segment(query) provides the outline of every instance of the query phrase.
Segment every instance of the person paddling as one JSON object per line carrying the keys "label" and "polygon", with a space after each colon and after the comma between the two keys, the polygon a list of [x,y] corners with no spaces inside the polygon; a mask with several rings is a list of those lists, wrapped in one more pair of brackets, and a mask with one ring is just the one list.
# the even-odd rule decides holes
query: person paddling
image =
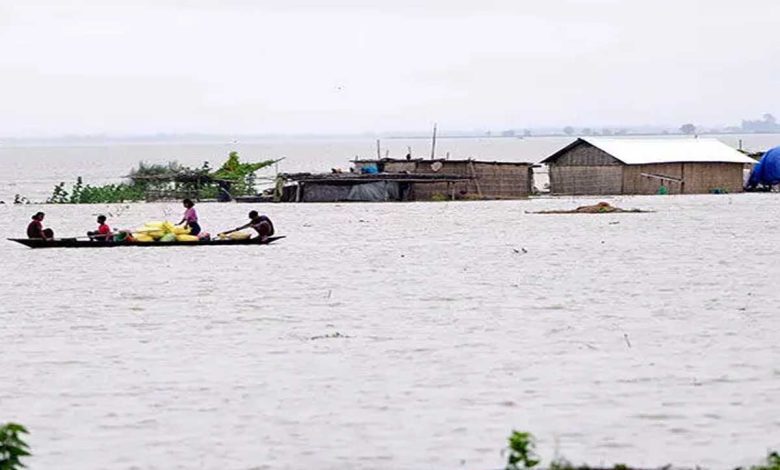
{"label": "person paddling", "polygon": [[258,236],[261,240],[267,240],[269,237],[274,235],[274,227],[272,221],[267,216],[258,214],[258,212],[253,210],[248,215],[250,220],[247,224],[225,232],[219,235],[225,235],[248,228],[252,228],[257,232]]}
{"label": "person paddling", "polygon": [[190,229],[190,235],[194,235],[196,236],[201,232],[201,228],[198,222],[198,217],[197,213],[194,208],[194,203],[189,199],[184,199],[183,204],[186,209],[183,218],[179,223],[179,225],[184,224]]}
{"label": "person paddling", "polygon": [[54,235],[53,230],[49,229],[44,229],[42,223],[44,219],[45,215],[43,212],[38,212],[32,216],[32,221],[28,225],[27,230],[27,234],[28,238],[33,239],[41,239],[48,240],[53,239]]}
{"label": "person paddling", "polygon": [[90,240],[104,241],[111,240],[113,236],[113,234],[110,228],[106,223],[106,216],[100,214],[97,218],[98,227],[97,231],[90,231],[86,233],[90,238]]}

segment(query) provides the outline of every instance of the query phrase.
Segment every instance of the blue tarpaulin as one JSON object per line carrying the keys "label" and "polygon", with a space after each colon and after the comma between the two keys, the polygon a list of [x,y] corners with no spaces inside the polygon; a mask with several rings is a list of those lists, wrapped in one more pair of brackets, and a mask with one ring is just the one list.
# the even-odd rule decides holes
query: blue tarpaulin
{"label": "blue tarpaulin", "polygon": [[755,188],[760,185],[769,186],[780,184],[780,147],[775,147],[766,152],[759,162],[754,166],[746,186],[748,188]]}

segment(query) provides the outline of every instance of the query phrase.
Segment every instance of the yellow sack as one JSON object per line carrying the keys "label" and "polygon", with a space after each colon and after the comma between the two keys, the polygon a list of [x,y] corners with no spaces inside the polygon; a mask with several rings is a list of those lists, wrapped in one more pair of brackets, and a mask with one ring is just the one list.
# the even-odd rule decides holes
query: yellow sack
{"label": "yellow sack", "polygon": [[174,226],[172,232],[173,233],[178,236],[179,235],[187,235],[190,233],[190,229],[185,226]]}
{"label": "yellow sack", "polygon": [[132,235],[134,240],[140,242],[155,242],[154,238],[145,233],[135,233]]}
{"label": "yellow sack", "polygon": [[180,234],[176,236],[176,240],[180,242],[196,242],[200,240],[197,236],[186,234]]}
{"label": "yellow sack", "polygon": [[236,240],[245,240],[250,238],[251,236],[252,235],[246,232],[234,232],[229,235],[229,239]]}
{"label": "yellow sack", "polygon": [[165,221],[162,226],[162,230],[166,232],[167,233],[173,233],[175,228],[174,224],[168,221]]}
{"label": "yellow sack", "polygon": [[165,232],[161,230],[158,230],[154,231],[147,231],[146,234],[147,235],[155,240],[159,240],[161,238],[165,235]]}

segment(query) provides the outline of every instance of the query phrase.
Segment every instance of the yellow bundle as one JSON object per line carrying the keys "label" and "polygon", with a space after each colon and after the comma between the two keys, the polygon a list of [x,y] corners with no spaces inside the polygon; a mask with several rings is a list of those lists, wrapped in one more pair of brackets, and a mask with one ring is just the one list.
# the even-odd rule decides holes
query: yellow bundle
{"label": "yellow bundle", "polygon": [[[188,235],[190,231],[186,226],[177,226],[168,221],[153,221],[149,222],[146,222],[142,228],[138,230],[138,234],[144,234],[155,240],[160,240],[170,234],[174,236],[184,235]],[[170,236],[165,240],[170,241]]]}
{"label": "yellow bundle", "polygon": [[229,238],[233,240],[245,240],[250,238],[251,236],[252,235],[246,232],[234,232],[230,234],[229,233]]}
{"label": "yellow bundle", "polygon": [[155,240],[154,238],[149,235],[145,233],[136,233],[132,235],[134,240],[140,242],[154,242]]}
{"label": "yellow bundle", "polygon": [[185,226],[174,226],[171,232],[176,235],[178,236],[183,235],[189,235],[190,231],[190,229]]}
{"label": "yellow bundle", "polygon": [[139,234],[145,234],[150,237],[154,240],[158,240],[164,236],[166,232],[164,229],[165,222],[154,221],[145,223],[143,227],[138,230]]}
{"label": "yellow bundle", "polygon": [[176,240],[180,242],[196,242],[200,239],[196,236],[187,234],[180,234],[176,235]]}

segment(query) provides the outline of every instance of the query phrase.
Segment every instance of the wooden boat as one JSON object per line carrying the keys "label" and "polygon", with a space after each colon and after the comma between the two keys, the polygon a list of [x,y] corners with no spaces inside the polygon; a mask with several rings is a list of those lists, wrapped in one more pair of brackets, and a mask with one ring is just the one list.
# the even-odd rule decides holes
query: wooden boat
{"label": "wooden boat", "polygon": [[224,240],[207,240],[192,242],[177,241],[169,242],[141,242],[135,241],[125,242],[80,240],[75,238],[65,238],[49,240],[37,239],[23,239],[9,238],[8,240],[13,241],[34,249],[41,248],[103,248],[135,246],[150,247],[191,246],[224,246],[247,245],[264,245],[272,243],[280,239],[285,238],[284,236],[277,236],[262,240],[256,238],[237,240],[226,239]]}

